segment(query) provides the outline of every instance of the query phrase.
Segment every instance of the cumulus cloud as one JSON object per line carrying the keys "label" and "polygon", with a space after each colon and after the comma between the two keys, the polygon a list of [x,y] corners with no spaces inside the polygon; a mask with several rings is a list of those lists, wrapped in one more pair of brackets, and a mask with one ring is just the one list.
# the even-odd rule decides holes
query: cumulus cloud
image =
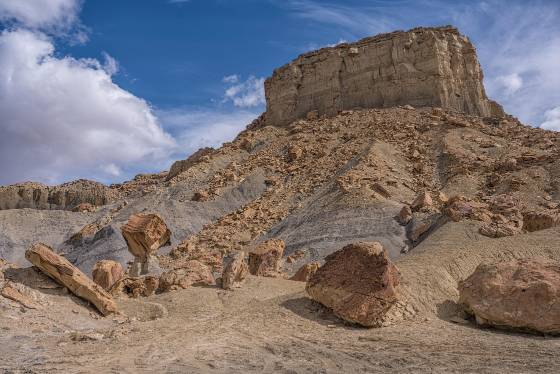
{"label": "cumulus cloud", "polygon": [[0,0],[0,22],[20,28],[24,28],[58,36],[65,36],[71,41],[77,43],[84,43],[87,39],[87,33],[85,28],[80,22],[78,16],[82,6],[82,0]]}
{"label": "cumulus cloud", "polygon": [[[485,83],[489,96],[503,104],[507,112],[515,115],[528,124],[536,125],[543,122],[546,110],[557,106],[560,101],[560,75],[558,71],[560,59],[560,7],[557,1],[538,0],[531,2],[520,0],[505,1],[491,0],[480,0],[468,2],[452,2],[441,0],[431,0],[375,1],[352,5],[310,0],[282,0],[275,3],[293,11],[294,17],[303,18],[319,24],[327,25],[329,32],[335,32],[342,37],[353,40],[369,35],[401,29],[407,29],[421,25],[438,25],[453,24],[474,41],[485,75]],[[429,15],[429,24],[426,24],[426,15]]]}
{"label": "cumulus cloud", "polygon": [[224,102],[232,102],[236,107],[245,108],[256,107],[265,104],[264,78],[258,78],[251,76],[245,81],[241,82],[239,76],[234,75],[223,78],[224,82],[233,84],[226,89],[224,96]]}
{"label": "cumulus cloud", "polygon": [[542,128],[549,130],[560,131],[560,106],[559,106],[545,112],[545,121],[539,126]]}
{"label": "cumulus cloud", "polygon": [[131,163],[138,165],[164,163],[176,145],[172,137],[162,130],[148,103],[117,86],[111,79],[119,64],[107,54],[104,64],[94,59],[76,59],[69,57],[56,57],[53,41],[42,33],[19,29],[0,33],[0,171],[0,184],[32,179],[52,183],[72,178],[85,177],[109,181],[120,174]]}
{"label": "cumulus cloud", "polygon": [[259,113],[246,110],[240,110],[232,111],[204,108],[174,108],[176,109],[158,110],[156,114],[167,131],[173,135],[179,145],[177,148],[179,153],[174,156],[181,159],[202,147],[218,147],[225,142],[233,140],[239,132],[243,130],[249,123],[259,115]]}

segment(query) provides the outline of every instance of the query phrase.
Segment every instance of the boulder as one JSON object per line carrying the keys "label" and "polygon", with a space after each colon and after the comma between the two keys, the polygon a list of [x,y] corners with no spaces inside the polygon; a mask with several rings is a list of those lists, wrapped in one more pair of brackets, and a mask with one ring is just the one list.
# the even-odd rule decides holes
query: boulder
{"label": "boulder", "polygon": [[190,260],[185,263],[184,266],[178,269],[170,270],[163,273],[160,278],[159,287],[160,291],[164,292],[181,288],[185,289],[192,286],[210,286],[216,284],[212,273],[211,268],[196,260]]}
{"label": "boulder", "polygon": [[429,192],[425,191],[421,193],[420,193],[411,204],[411,208],[413,211],[417,211],[423,208],[427,207],[431,207],[433,204],[433,200]]}
{"label": "boulder", "polygon": [[560,334],[560,263],[537,259],[523,259],[491,264],[482,264],[477,267],[473,274],[459,284],[460,303],[465,305],[467,312],[474,315],[478,323],[484,325],[489,325],[505,329],[517,329],[552,334]]}
{"label": "boulder", "polygon": [[272,239],[262,243],[255,249],[249,253],[249,272],[254,275],[272,277],[276,277],[281,275],[282,261],[285,245],[284,241],[280,239]]}
{"label": "boulder", "polygon": [[435,213],[424,213],[418,212],[413,214],[412,218],[406,227],[407,237],[413,242],[417,241],[436,224],[440,216],[439,214]]}
{"label": "boulder", "polygon": [[309,280],[316,272],[319,269],[320,265],[318,262],[313,262],[304,265],[300,267],[296,273],[290,279],[290,280],[303,282],[308,282]]}
{"label": "boulder", "polygon": [[122,278],[114,284],[110,291],[112,295],[117,296],[123,294],[125,294],[131,297],[136,298],[140,296],[147,297],[153,295],[159,287],[159,278],[149,275],[148,276],[134,277],[128,277]]}
{"label": "boulder", "polygon": [[398,217],[397,215],[397,220],[400,224],[405,225],[409,223],[412,218],[412,212],[411,208],[407,205],[405,205],[400,211]]}
{"label": "boulder", "polygon": [[560,224],[560,218],[558,213],[548,212],[528,212],[523,214],[523,229],[527,231],[532,232],[546,229],[554,227]]}
{"label": "boulder", "polygon": [[100,286],[95,283],[65,258],[57,254],[49,247],[40,243],[34,245],[26,251],[25,255],[26,259],[48,276],[64,286],[77,296],[91,302],[103,315],[107,315],[117,312],[117,308],[116,304],[110,295]]}
{"label": "boulder", "polygon": [[112,260],[101,260],[96,263],[93,269],[92,273],[92,277],[94,282],[102,287],[106,290],[110,290],[113,285],[123,277],[124,273],[124,269],[120,263]]}
{"label": "boulder", "polygon": [[248,273],[248,265],[245,259],[245,252],[240,251],[229,255],[223,261],[224,269],[222,273],[222,288],[226,289],[230,289],[240,287],[241,284],[245,279]]}
{"label": "boulder", "polygon": [[398,270],[388,257],[381,244],[377,242],[365,243],[361,242],[348,245],[326,257],[325,264],[318,269],[308,282],[306,288],[307,293],[316,301],[333,310],[336,315],[347,321],[370,327],[381,327],[391,322],[391,309],[398,304],[399,298],[398,289],[400,274]]}
{"label": "boulder", "polygon": [[162,246],[170,242],[171,233],[162,218],[157,214],[150,214],[140,213],[130,216],[128,221],[122,228],[122,234],[127,244],[129,250],[134,256],[144,260],[155,253]]}
{"label": "boulder", "polygon": [[10,282],[12,281],[6,281],[3,286],[0,283],[0,295],[6,298],[16,302],[22,306],[29,309],[39,309],[43,307],[47,303],[43,295],[24,285],[20,283]]}

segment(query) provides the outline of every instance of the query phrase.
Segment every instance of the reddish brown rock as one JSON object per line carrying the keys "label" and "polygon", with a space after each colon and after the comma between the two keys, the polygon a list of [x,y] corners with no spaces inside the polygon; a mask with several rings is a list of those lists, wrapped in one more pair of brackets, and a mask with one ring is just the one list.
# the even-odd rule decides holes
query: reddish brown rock
{"label": "reddish brown rock", "polygon": [[118,262],[110,260],[101,260],[96,263],[93,269],[92,273],[92,277],[94,282],[102,287],[106,290],[110,290],[113,285],[123,277],[124,271],[122,265]]}
{"label": "reddish brown rock", "polygon": [[101,287],[95,283],[66,259],[56,253],[49,247],[43,244],[36,244],[26,251],[25,255],[26,259],[48,276],[69,289],[72,293],[94,304],[99,311],[104,315],[106,315],[117,312],[117,308],[116,304],[110,295]]}
{"label": "reddish brown rock", "polygon": [[468,312],[475,315],[478,324],[495,326],[499,328],[528,330],[551,334],[560,334],[560,263],[533,259],[524,259],[492,264],[482,264],[477,267],[473,274],[459,284],[460,297],[459,302],[465,305]]}
{"label": "reddish brown rock", "polygon": [[128,221],[122,228],[122,234],[127,244],[129,251],[136,257],[143,260],[154,254],[159,248],[169,242],[171,233],[162,218],[157,214],[150,214],[140,213],[130,216]]}
{"label": "reddish brown rock", "polygon": [[405,205],[400,211],[398,216],[397,219],[400,224],[405,225],[409,223],[412,218],[412,211],[408,205]]}
{"label": "reddish brown rock", "polygon": [[318,262],[313,262],[304,265],[298,269],[298,270],[290,279],[290,280],[303,282],[308,282],[309,280],[316,272],[319,269],[320,265]]}
{"label": "reddish brown rock", "polygon": [[294,145],[289,147],[287,152],[288,156],[288,160],[289,162],[293,162],[299,159],[303,154],[303,149],[300,147],[296,145]]}
{"label": "reddish brown rock", "polygon": [[560,222],[560,218],[557,213],[549,212],[528,212],[523,215],[523,229],[527,231],[532,232],[546,229],[551,228],[557,226]]}
{"label": "reddish brown rock", "polygon": [[332,309],[335,314],[348,321],[371,327],[379,327],[389,323],[390,310],[399,302],[399,296],[397,291],[400,275],[398,270],[392,263],[380,243],[375,242],[371,243],[358,243],[347,245],[342,249],[326,257],[326,261],[311,278],[307,284],[306,291],[314,300]]}
{"label": "reddish brown rock", "polygon": [[232,254],[225,258],[223,262],[224,264],[224,269],[222,273],[222,288],[227,289],[231,289],[239,287],[249,273],[248,269],[248,265],[245,259],[245,252],[240,251]]}
{"label": "reddish brown rock", "polygon": [[115,296],[123,294],[127,295],[130,297],[137,298],[141,296],[146,297],[153,295],[159,287],[159,279],[154,276],[143,276],[141,277],[128,277],[122,278],[114,284],[111,290],[111,294]]}
{"label": "reddish brown rock", "polygon": [[424,191],[417,196],[411,205],[411,210],[416,211],[426,207],[430,207],[433,205],[433,201],[431,196],[428,192]]}
{"label": "reddish brown rock", "polygon": [[216,284],[210,267],[207,266],[196,260],[189,260],[181,268],[167,271],[161,275],[159,283],[159,289],[164,292],[181,288],[185,289],[192,286],[212,285]]}
{"label": "reddish brown rock", "polygon": [[282,259],[285,247],[284,241],[280,239],[272,239],[262,243],[254,250],[249,253],[249,270],[251,274],[259,276],[275,277],[281,275]]}
{"label": "reddish brown rock", "polygon": [[77,212],[94,212],[96,211],[96,207],[89,203],[80,203],[72,209],[72,211]]}

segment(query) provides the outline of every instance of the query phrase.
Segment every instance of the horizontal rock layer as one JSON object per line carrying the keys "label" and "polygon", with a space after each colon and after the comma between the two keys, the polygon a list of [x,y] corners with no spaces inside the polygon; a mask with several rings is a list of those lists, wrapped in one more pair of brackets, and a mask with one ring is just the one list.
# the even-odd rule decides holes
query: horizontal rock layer
{"label": "horizontal rock layer", "polygon": [[418,28],[406,32],[400,31],[367,38],[351,44],[346,43],[301,55],[290,63],[275,70],[272,76],[265,81],[265,90],[267,103],[266,124],[281,126],[303,117],[308,113],[316,110],[319,115],[331,116],[342,110],[357,108],[383,108],[409,104],[416,107],[430,106],[448,108],[475,115],[488,116],[504,114],[501,107],[487,98],[483,85],[483,75],[474,47],[468,39],[452,27]]}

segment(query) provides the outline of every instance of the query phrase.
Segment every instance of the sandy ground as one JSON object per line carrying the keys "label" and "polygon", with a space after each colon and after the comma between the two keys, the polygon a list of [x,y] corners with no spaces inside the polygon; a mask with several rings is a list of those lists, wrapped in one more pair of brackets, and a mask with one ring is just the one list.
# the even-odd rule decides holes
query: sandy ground
{"label": "sandy ground", "polygon": [[303,283],[277,279],[251,277],[242,289],[227,291],[216,288],[194,288],[137,300],[121,300],[121,308],[135,318],[126,322],[105,318],[98,318],[77,300],[64,295],[54,296],[69,305],[56,305],[61,310],[29,310],[25,313],[18,311],[0,316],[0,371],[7,373],[81,373],[100,372],[123,373],[182,373],[197,372],[220,373],[270,372],[291,373],[369,373],[373,372],[496,373],[559,372],[560,366],[557,356],[560,351],[560,339],[506,332],[490,329],[481,330],[470,323],[458,324],[435,316],[380,329],[367,329],[346,324],[324,308],[306,297]]}

